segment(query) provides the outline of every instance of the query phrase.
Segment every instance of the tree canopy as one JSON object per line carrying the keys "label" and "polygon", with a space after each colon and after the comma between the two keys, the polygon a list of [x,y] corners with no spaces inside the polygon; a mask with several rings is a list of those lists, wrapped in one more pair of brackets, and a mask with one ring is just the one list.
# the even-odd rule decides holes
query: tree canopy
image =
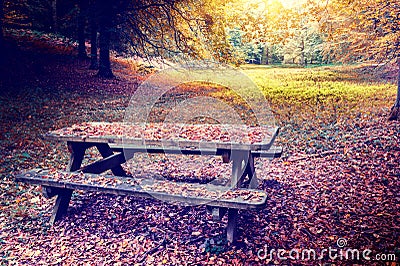
{"label": "tree canopy", "polygon": [[[245,62],[263,64],[277,63],[302,65],[342,62],[372,62],[376,64],[397,63],[400,70],[399,50],[400,44],[400,5],[397,1],[379,0],[362,1],[352,0],[345,1],[337,0],[320,1],[316,0],[301,1],[291,6],[287,0],[164,0],[160,1],[152,0],[72,0],[20,0],[14,1],[4,0],[3,7],[0,13],[2,27],[25,27],[43,31],[50,31],[79,41],[79,57],[86,57],[86,41],[90,35],[91,53],[91,68],[99,68],[99,75],[105,77],[113,77],[110,61],[110,49],[139,58],[154,59],[183,60],[195,58],[218,60],[222,62],[239,63]],[[394,110],[397,117],[400,105],[400,80],[399,91]],[[97,48],[100,48],[100,55],[97,57]]]}
{"label": "tree canopy", "polygon": [[229,52],[224,28],[223,17],[221,13],[223,1],[215,1],[204,0],[200,1],[137,1],[131,2],[121,10],[117,23],[117,32],[125,44],[129,43],[128,47],[124,47],[126,52],[126,48],[135,55],[143,58],[154,57],[163,57],[170,58],[185,56],[193,58],[216,58],[220,60],[227,60]]}
{"label": "tree canopy", "polygon": [[357,1],[353,0],[347,1],[331,0],[325,5],[317,4],[316,2],[312,3],[314,13],[318,19],[322,32],[326,33],[325,48],[325,52],[330,54],[340,60],[353,62],[363,60],[373,60],[379,63],[395,62],[399,57],[400,41],[400,4],[395,1],[380,0],[362,1]]}
{"label": "tree canopy", "polygon": [[[111,49],[144,58],[159,57],[169,57],[212,58],[228,62],[244,60],[252,53],[254,58],[264,57],[258,63],[268,63],[272,57],[279,58],[278,62],[290,62],[304,65],[308,63],[322,63],[330,60],[353,62],[363,60],[374,60],[381,63],[397,60],[400,40],[399,20],[400,8],[398,2],[383,0],[361,1],[350,0],[346,1],[335,0],[325,1],[309,0],[307,4],[294,6],[283,5],[281,0],[192,0],[188,1],[174,0],[170,1],[140,0],[131,1],[127,0],[110,1],[88,0],[26,0],[10,1],[4,0],[4,27],[29,27],[36,30],[57,32],[65,36],[81,40],[89,39],[89,32],[93,22],[98,24],[96,31],[100,31],[103,23],[107,29],[103,34],[109,34]],[[80,46],[80,55],[85,56],[84,46]],[[321,55],[322,50],[329,60],[323,61]]]}

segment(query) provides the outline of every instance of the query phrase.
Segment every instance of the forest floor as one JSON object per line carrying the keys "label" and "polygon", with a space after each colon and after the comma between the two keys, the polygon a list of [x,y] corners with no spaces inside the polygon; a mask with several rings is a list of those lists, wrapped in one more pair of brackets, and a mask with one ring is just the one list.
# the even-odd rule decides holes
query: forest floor
{"label": "forest floor", "polygon": [[[39,187],[14,183],[14,175],[21,170],[38,167],[64,169],[69,159],[65,145],[43,140],[40,136],[50,130],[88,121],[122,121],[131,96],[137,88],[153,71],[124,59],[114,58],[112,63],[116,79],[102,79],[96,76],[96,71],[88,69],[89,60],[76,59],[73,48],[61,40],[14,32],[7,35],[6,52],[0,67],[0,265],[108,265],[255,265],[264,264],[315,265],[326,263],[338,265],[395,265],[400,259],[400,169],[399,122],[387,122],[387,116],[396,94],[391,72],[363,67],[330,67],[310,69],[288,69],[248,67],[242,70],[259,85],[269,101],[277,123],[281,128],[277,143],[285,148],[282,158],[271,160],[261,159],[256,162],[260,188],[268,193],[267,208],[261,211],[241,211],[239,222],[239,241],[233,245],[227,244],[223,237],[227,219],[214,223],[204,206],[188,207],[170,205],[156,200],[78,192],[74,194],[67,216],[50,228],[49,221],[54,199],[44,199]],[[230,101],[235,98],[225,90],[198,85],[179,88],[181,93],[211,96]],[[301,258],[302,251],[311,249],[316,251],[316,259]],[[354,260],[346,251],[360,251],[360,260]],[[223,164],[217,164],[213,172],[230,171]],[[174,102],[177,91],[164,96]],[[85,157],[90,160],[97,156],[94,152]],[[184,173],[186,165],[184,161],[180,166]],[[154,115],[169,111],[159,109]],[[277,254],[278,249],[284,250],[286,254]]]}

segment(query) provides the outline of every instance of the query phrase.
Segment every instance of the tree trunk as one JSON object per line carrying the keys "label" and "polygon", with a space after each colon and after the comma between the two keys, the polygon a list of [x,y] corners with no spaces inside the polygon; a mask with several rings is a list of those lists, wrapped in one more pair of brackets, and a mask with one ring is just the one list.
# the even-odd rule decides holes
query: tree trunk
{"label": "tree trunk", "polygon": [[98,69],[98,40],[97,36],[98,30],[98,10],[99,12],[97,5],[96,0],[90,0],[89,7],[89,13],[88,18],[89,16],[90,32],[90,57],[91,61],[89,69]]}
{"label": "tree trunk", "polygon": [[110,58],[110,31],[107,27],[101,26],[100,25],[100,30],[99,45],[100,49],[99,62],[99,67],[98,76],[106,78],[110,78],[114,77],[114,76],[111,69]]}
{"label": "tree trunk", "polygon": [[58,32],[58,26],[57,9],[57,0],[53,0],[52,3],[52,11],[53,27],[53,32],[56,33]]}
{"label": "tree trunk", "polygon": [[98,69],[98,57],[97,35],[97,24],[94,17],[91,17],[90,20],[91,39],[91,48],[90,55],[91,63],[89,68],[92,69]]}
{"label": "tree trunk", "polygon": [[[4,0],[0,0],[0,55],[2,54],[4,40],[3,31],[3,26],[4,12],[4,8],[3,10],[4,4]],[[4,57],[2,56],[0,56],[2,58]],[[0,60],[1,62],[1,58]]]}
{"label": "tree trunk", "polygon": [[269,49],[268,45],[264,45],[263,48],[263,56],[264,60],[263,61],[265,65],[269,65]]}
{"label": "tree trunk", "polygon": [[397,79],[397,94],[396,101],[393,106],[390,113],[388,120],[391,121],[395,120],[399,120],[400,116],[400,56],[397,61],[398,76]]}
{"label": "tree trunk", "polygon": [[303,38],[301,41],[301,45],[300,47],[301,51],[300,56],[301,56],[300,61],[301,59],[300,64],[303,67],[305,67],[305,43]]}
{"label": "tree trunk", "polygon": [[78,30],[78,57],[81,58],[86,59],[87,57],[85,41],[85,26],[87,10],[88,5],[87,4],[87,0],[80,0],[79,3],[78,27],[77,32]]}
{"label": "tree trunk", "polygon": [[110,58],[110,39],[112,27],[112,2],[109,0],[105,0],[103,1],[99,1],[98,5],[99,11],[99,34],[100,32],[99,41],[100,54],[99,57],[99,67],[98,76],[106,78],[110,78],[114,77],[111,69]]}

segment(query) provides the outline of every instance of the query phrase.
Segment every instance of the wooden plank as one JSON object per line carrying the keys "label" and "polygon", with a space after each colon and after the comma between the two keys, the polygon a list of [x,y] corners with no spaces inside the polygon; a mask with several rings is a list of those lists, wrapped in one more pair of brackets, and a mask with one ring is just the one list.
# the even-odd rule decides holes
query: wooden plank
{"label": "wooden plank", "polygon": [[110,146],[113,151],[120,152],[124,152],[125,154],[136,153],[158,153],[173,154],[196,155],[221,155],[223,151],[224,150],[212,149],[183,149],[176,147],[171,147],[141,146],[127,145],[122,145],[110,144]]}
{"label": "wooden plank", "polygon": [[238,210],[236,209],[229,209],[228,212],[228,222],[226,230],[227,232],[227,240],[231,243],[235,242],[237,237],[237,228]]}
{"label": "wooden plank", "polygon": [[121,137],[103,136],[105,137],[89,137],[91,136],[85,138],[69,136],[64,136],[44,135],[43,137],[48,140],[60,141],[83,142],[87,142],[117,144],[122,145],[127,144],[135,146],[143,146],[147,145],[151,146],[168,147],[175,147],[177,146],[183,150],[187,149],[187,148],[191,149],[194,147],[199,147],[200,144],[203,149],[211,149],[215,148],[222,149],[249,150],[268,150],[272,145],[272,141],[261,143],[247,144],[243,143],[213,142],[186,141],[182,140],[177,141],[161,140],[154,140],[132,139],[124,139]]}
{"label": "wooden plank", "polygon": [[43,194],[45,198],[49,199],[60,194],[62,189],[62,188],[53,187],[43,186],[42,187],[42,194]]}
{"label": "wooden plank", "polygon": [[[105,143],[98,143],[100,144],[96,144],[96,147],[104,159],[113,155],[113,152],[109,145]],[[125,171],[120,164],[118,164],[111,168],[111,172],[112,171],[114,175],[121,176],[125,176],[127,175]]]}
{"label": "wooden plank", "polygon": [[253,156],[253,157],[258,158],[256,157],[265,158],[271,158],[271,159],[275,158],[279,158],[281,157],[283,152],[283,148],[279,146],[273,146],[269,148],[271,149],[266,150],[252,151],[251,152]]}
{"label": "wooden plank", "polygon": [[220,207],[242,209],[260,209],[266,206],[266,193],[262,191],[249,189],[231,190],[227,187],[208,184],[192,184],[155,180],[144,178],[135,178],[112,176],[107,175],[103,176],[92,174],[61,172],[54,172],[34,170],[16,175],[16,181],[45,186],[50,187],[74,190],[99,191],[120,195],[130,195],[151,198],[173,202],[179,202],[188,205],[206,205]]}
{"label": "wooden plank", "polygon": [[56,201],[51,218],[50,219],[50,224],[52,225],[57,221],[61,219],[67,212],[68,207],[72,194],[73,190],[65,188],[66,189],[60,189]]}
{"label": "wooden plank", "polygon": [[232,151],[231,156],[232,162],[232,166],[231,187],[233,188],[237,188],[241,187],[241,185],[246,174],[246,171],[245,171],[249,156],[250,156],[250,152],[248,151]]}
{"label": "wooden plank", "polygon": [[87,173],[99,174],[104,172],[110,169],[115,169],[116,166],[120,166],[121,164],[126,162],[125,157],[123,153],[117,153],[119,154],[114,154],[105,158],[100,160],[81,168],[80,171]]}
{"label": "wooden plank", "polygon": [[227,211],[229,209],[225,208],[212,208],[212,216],[214,221],[220,221],[223,217]]}
{"label": "wooden plank", "polygon": [[[66,214],[72,194],[72,189],[60,187],[52,190],[48,188],[44,188],[44,195],[51,197],[57,195],[55,206],[53,207],[53,211],[52,215],[50,219],[50,224],[54,224],[55,222],[59,220]],[[67,167],[67,171],[74,171],[79,169],[82,163],[85,151],[92,144],[83,143],[79,143],[67,142],[68,149],[70,152],[70,159],[69,163]]]}
{"label": "wooden plank", "polygon": [[[214,155],[221,156],[227,153],[230,160],[230,150],[220,149],[185,149],[166,147],[149,147],[128,145],[128,144],[124,145],[110,144],[110,148],[114,151],[119,152],[124,152],[125,154],[138,153],[158,153],[173,154],[196,155]],[[278,146],[273,146],[266,150],[257,150],[251,151],[252,155],[256,158],[260,157],[265,158],[277,158],[281,157],[283,151],[282,147]],[[130,156],[131,158],[134,156]]]}
{"label": "wooden plank", "polygon": [[222,159],[223,163],[229,163],[231,158],[231,151],[224,151],[222,154]]}
{"label": "wooden plank", "polygon": [[81,143],[67,142],[68,149],[70,153],[70,159],[69,163],[67,167],[67,171],[74,171],[78,170],[81,166],[84,156],[85,151],[87,147],[86,143]]}
{"label": "wooden plank", "polygon": [[[274,127],[247,127],[243,125],[182,125],[176,124],[168,125],[164,123],[160,123],[159,125],[153,123],[151,128],[154,132],[154,127],[158,126],[161,131],[170,128],[177,128],[177,131],[188,126],[193,126],[201,128],[202,126],[207,127],[213,127],[222,129],[229,128],[227,129],[239,127],[236,132],[256,130],[264,131],[268,137],[263,139],[261,142],[250,143],[246,143],[247,140],[224,141],[216,140],[193,140],[180,137],[170,139],[166,139],[161,137],[154,137],[158,134],[145,134],[145,138],[139,134],[135,134],[135,136],[123,136],[124,132],[119,131],[113,135],[112,133],[100,132],[96,135],[76,130],[72,127],[58,130],[50,132],[44,135],[45,138],[51,140],[81,142],[110,143],[121,144],[119,145],[128,144],[136,146],[147,146],[145,145],[164,147],[178,147],[185,149],[188,147],[201,147],[205,149],[210,149],[217,148],[222,149],[253,150],[266,150],[270,148],[277,135],[280,128]],[[111,129],[119,127],[128,127],[140,126],[138,125],[126,125],[122,123],[87,123],[84,125],[94,127],[98,126],[100,130],[106,128]],[[244,136],[248,134],[243,134]]]}
{"label": "wooden plank", "polygon": [[255,169],[254,161],[254,157],[251,155],[250,154],[246,168],[246,172],[249,179],[249,183],[248,187],[254,189],[258,187],[258,182]]}

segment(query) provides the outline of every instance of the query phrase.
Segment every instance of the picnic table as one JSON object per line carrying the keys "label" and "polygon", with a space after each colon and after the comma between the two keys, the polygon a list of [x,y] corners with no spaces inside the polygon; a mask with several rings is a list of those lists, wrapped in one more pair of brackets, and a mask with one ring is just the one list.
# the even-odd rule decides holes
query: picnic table
{"label": "picnic table", "polygon": [[[194,205],[206,205],[215,219],[220,219],[228,213],[227,238],[231,243],[236,238],[238,210],[243,209],[261,209],[265,207],[267,196],[265,192],[257,189],[257,181],[254,163],[254,157],[279,157],[282,152],[281,148],[272,146],[278,132],[277,127],[234,125],[206,124],[191,125],[160,123],[144,123],[138,124],[93,122],[80,124],[52,131],[44,135],[44,139],[66,142],[71,157],[66,171],[61,171],[53,169],[34,169],[26,171],[16,176],[16,181],[40,185],[46,198],[57,197],[50,221],[52,225],[66,214],[73,190],[100,191],[120,195],[132,195],[142,197],[152,197],[156,199],[175,203]],[[189,183],[155,179],[150,176],[136,175],[132,173],[128,174],[121,165],[133,158],[136,153],[149,153],[211,155],[221,156],[224,162],[232,162],[232,170],[229,185],[222,185]],[[90,147],[96,147],[103,158],[82,167],[85,153]],[[113,175],[103,174],[110,169]]]}

